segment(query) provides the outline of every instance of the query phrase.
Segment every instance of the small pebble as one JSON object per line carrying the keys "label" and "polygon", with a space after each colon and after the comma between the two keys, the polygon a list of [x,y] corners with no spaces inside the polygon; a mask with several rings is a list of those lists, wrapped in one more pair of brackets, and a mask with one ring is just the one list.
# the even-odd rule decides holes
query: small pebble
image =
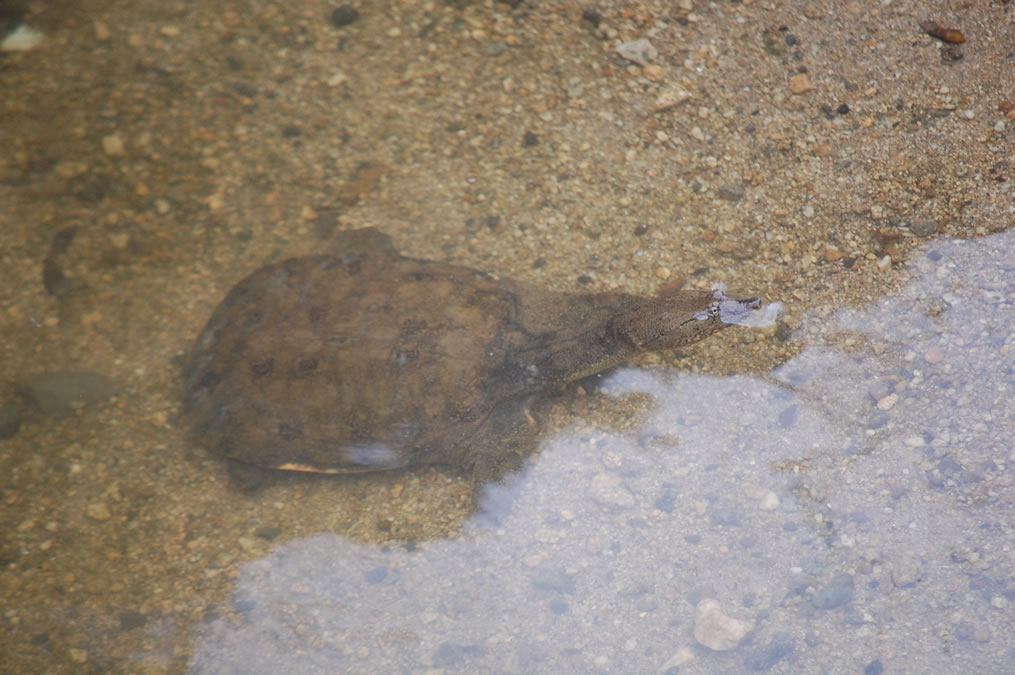
{"label": "small pebble", "polygon": [[719,188],[717,192],[717,196],[724,201],[737,202],[743,199],[746,193],[744,186],[739,184],[728,184]]}
{"label": "small pebble", "polygon": [[125,147],[121,136],[117,132],[102,138],[102,142],[103,148],[107,155],[114,157],[122,157],[126,155]]}
{"label": "small pebble", "polygon": [[927,220],[913,221],[909,227],[911,233],[919,237],[924,237],[936,234],[938,227],[937,223],[935,221]]}
{"label": "small pebble", "polygon": [[590,482],[590,494],[593,500],[604,506],[627,508],[633,507],[636,503],[632,494],[621,484],[621,480],[617,477],[606,473],[599,473]]}
{"label": "small pebble", "polygon": [[777,637],[773,642],[761,648],[756,650],[746,656],[744,662],[748,669],[754,672],[767,672],[785,657],[793,653],[794,649],[794,644],[789,638],[783,637]]}
{"label": "small pebble", "polygon": [[641,39],[622,43],[616,47],[616,52],[622,57],[639,65],[644,66],[655,60],[658,55],[657,51],[651,43],[646,39]]}
{"label": "small pebble", "polygon": [[582,13],[582,19],[589,22],[594,27],[598,28],[603,19],[603,16],[597,8],[593,6],[587,6]]}
{"label": "small pebble", "polygon": [[893,585],[897,588],[906,587],[919,582],[922,576],[922,568],[919,558],[913,553],[907,552],[902,557],[892,568],[891,575]]}
{"label": "small pebble", "polygon": [[255,530],[255,536],[269,541],[278,537],[281,533],[281,528],[274,526],[261,526]]}
{"label": "small pebble", "polygon": [[826,262],[834,262],[844,257],[844,253],[837,249],[832,247],[827,247],[824,252],[824,258]]}
{"label": "small pebble", "polygon": [[665,662],[661,668],[661,672],[666,673],[677,670],[682,666],[692,662],[695,658],[694,651],[689,647],[685,646],[678,649],[676,653]]}
{"label": "small pebble", "polygon": [[986,628],[980,625],[974,625],[967,621],[961,621],[953,629],[956,638],[962,641],[974,641],[982,643],[990,642],[990,633]]}
{"label": "small pebble", "polygon": [[367,584],[374,585],[382,583],[388,576],[389,568],[382,566],[378,566],[364,573],[364,578]]}
{"label": "small pebble", "polygon": [[884,667],[882,661],[879,659],[871,662],[866,665],[864,669],[864,675],[881,675],[884,671]]}
{"label": "small pebble", "polygon": [[119,618],[121,630],[126,631],[145,625],[147,621],[146,615],[142,613],[128,610],[121,613]]}
{"label": "small pebble", "polygon": [[643,75],[648,79],[654,81],[658,81],[663,79],[664,72],[662,67],[656,64],[650,64],[643,67]]}
{"label": "small pebble", "polygon": [[672,109],[691,98],[691,94],[682,89],[672,88],[661,93],[654,103],[653,109],[656,113]]}
{"label": "small pebble", "polygon": [[107,504],[103,502],[97,502],[88,505],[86,508],[86,515],[93,520],[102,521],[110,519],[112,515]]}
{"label": "small pebble", "polygon": [[93,29],[96,40],[102,42],[109,40],[113,34],[107,24],[96,19],[93,23]]}
{"label": "small pebble", "polygon": [[715,651],[729,651],[735,649],[749,632],[754,628],[750,622],[730,617],[722,611],[718,602],[710,597],[699,601],[695,611],[694,638],[700,644]]}
{"label": "small pebble", "polygon": [[71,179],[87,173],[89,166],[83,162],[71,160],[65,160],[57,163],[53,168],[53,172],[60,177],[67,179]]}
{"label": "small pebble", "polygon": [[23,24],[8,34],[0,41],[0,52],[7,52],[26,51],[33,48],[42,42],[43,38],[43,33]]}
{"label": "small pebble", "polygon": [[852,576],[848,574],[841,574],[830,581],[811,598],[811,605],[817,609],[825,610],[836,609],[852,601],[854,592],[854,581]]}
{"label": "small pebble", "polygon": [[342,27],[350,24],[357,20],[359,16],[358,11],[350,5],[342,5],[334,10],[331,15],[331,22],[337,27]]}
{"label": "small pebble", "polygon": [[763,510],[774,510],[778,508],[780,504],[779,496],[774,491],[768,490],[760,502],[759,507]]}
{"label": "small pebble", "polygon": [[538,591],[559,593],[567,595],[574,595],[576,591],[576,583],[575,578],[562,569],[550,568],[537,568],[532,572],[531,579],[532,587]]}
{"label": "small pebble", "polygon": [[437,649],[431,657],[433,668],[445,669],[460,665],[465,660],[466,648],[449,642],[443,642]]}
{"label": "small pebble", "polygon": [[803,94],[812,91],[814,88],[810,81],[807,73],[800,73],[790,77],[789,82],[790,91],[794,94]]}
{"label": "small pebble", "polygon": [[98,373],[86,372],[55,372],[39,374],[27,377],[17,383],[17,392],[45,415],[58,417],[70,414],[76,406],[106,400],[116,392],[117,386],[113,381]]}
{"label": "small pebble", "polygon": [[895,406],[899,398],[897,394],[891,394],[881,399],[877,403],[877,408],[881,410],[889,410]]}

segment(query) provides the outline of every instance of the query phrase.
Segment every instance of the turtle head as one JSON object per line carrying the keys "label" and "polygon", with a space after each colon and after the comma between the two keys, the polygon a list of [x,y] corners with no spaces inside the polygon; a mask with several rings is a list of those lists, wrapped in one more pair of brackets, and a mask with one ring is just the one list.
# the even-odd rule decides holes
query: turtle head
{"label": "turtle head", "polygon": [[[759,297],[739,298],[727,296],[723,285],[717,283],[711,291],[697,290],[678,290],[662,294],[613,319],[612,329],[640,351],[657,351],[678,348],[701,340],[732,324],[747,325],[766,325],[758,322],[755,316],[763,305]],[[767,315],[772,312],[760,312]]]}

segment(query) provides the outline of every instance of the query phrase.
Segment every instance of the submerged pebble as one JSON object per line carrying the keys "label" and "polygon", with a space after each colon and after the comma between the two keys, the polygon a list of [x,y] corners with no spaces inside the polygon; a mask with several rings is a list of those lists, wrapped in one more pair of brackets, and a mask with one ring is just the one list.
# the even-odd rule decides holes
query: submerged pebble
{"label": "submerged pebble", "polygon": [[639,65],[645,66],[657,57],[658,53],[654,46],[646,39],[642,38],[637,40],[622,43],[616,47],[617,53],[624,58]]}
{"label": "submerged pebble", "polygon": [[22,397],[46,416],[59,417],[69,415],[75,407],[106,400],[116,393],[117,387],[115,383],[104,375],[92,372],[57,372],[36,374],[20,380],[17,385],[17,390]]}
{"label": "submerged pebble", "polygon": [[753,629],[753,625],[747,621],[734,618],[723,612],[718,602],[710,597],[700,601],[696,607],[695,616],[694,637],[699,644],[715,651],[727,651],[735,649],[749,632]]}
{"label": "submerged pebble", "polygon": [[817,609],[828,610],[840,607],[852,601],[854,592],[854,581],[852,576],[848,574],[842,574],[835,577],[811,598],[811,605]]}

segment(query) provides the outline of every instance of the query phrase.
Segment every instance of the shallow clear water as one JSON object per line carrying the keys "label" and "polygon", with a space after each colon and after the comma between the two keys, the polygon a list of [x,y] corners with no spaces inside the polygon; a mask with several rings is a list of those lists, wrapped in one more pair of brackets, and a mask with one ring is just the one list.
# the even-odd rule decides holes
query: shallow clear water
{"label": "shallow clear water", "polygon": [[[45,36],[35,50],[0,54],[0,669],[15,673],[537,672],[1006,673],[1015,671],[1013,316],[1015,241],[1001,231],[1012,223],[1012,3],[881,2],[597,3],[594,11],[574,2],[369,2],[345,25],[330,2],[211,1],[205,2],[30,2],[26,19]],[[785,334],[735,326],[691,349],[612,374],[594,396],[564,396],[551,415],[556,425],[521,474],[487,489],[480,512],[471,513],[469,477],[438,468],[348,476],[288,475],[251,494],[234,487],[221,460],[188,437],[181,419],[181,362],[214,307],[236,281],[270,261],[326,250],[335,231],[381,227],[405,255],[445,261],[556,290],[637,292],[717,282],[786,306],[798,355],[786,362]],[[653,64],[636,64],[616,54],[618,42],[643,38],[659,52]],[[965,32],[965,44],[945,44],[920,32],[928,18]],[[0,32],[9,30],[17,4],[0,0]]]}
{"label": "shallow clear water", "polygon": [[[294,540],[241,569],[231,597],[243,620],[214,619],[198,629],[194,672],[363,671],[598,672],[879,672],[878,663],[898,664],[888,672],[1003,672],[1015,667],[1011,613],[1015,595],[1013,472],[1015,457],[1015,236],[1003,234],[975,242],[938,242],[913,257],[913,277],[901,293],[871,306],[808,322],[798,336],[807,347],[768,378],[702,376],[631,370],[616,372],[602,386],[611,397],[648,393],[654,403],[633,431],[622,433],[578,426],[546,439],[538,456],[510,488],[496,487],[491,497],[512,504],[508,515],[492,521],[479,513],[460,540],[427,542],[415,550],[378,550],[329,534]],[[710,627],[695,623],[695,605],[712,598],[725,616]],[[724,638],[736,647],[725,652],[701,645],[723,646]]]}

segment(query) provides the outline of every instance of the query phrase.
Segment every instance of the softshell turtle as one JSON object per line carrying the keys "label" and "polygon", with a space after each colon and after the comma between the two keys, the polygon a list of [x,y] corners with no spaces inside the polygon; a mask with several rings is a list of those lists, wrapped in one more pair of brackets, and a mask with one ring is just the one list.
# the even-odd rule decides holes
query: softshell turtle
{"label": "softshell turtle", "polygon": [[237,284],[217,308],[198,338],[185,367],[184,411],[199,442],[231,460],[274,469],[336,473],[374,471],[428,464],[450,464],[471,472],[479,482],[497,477],[533,447],[539,427],[539,408],[561,385],[614,367],[640,352],[671,349],[701,340],[760,308],[760,300],[727,298],[722,290],[676,290],[650,298],[622,293],[585,294],[550,292],[460,266],[399,256],[388,237],[371,228],[340,234],[332,254],[293,258],[261,268]]}

